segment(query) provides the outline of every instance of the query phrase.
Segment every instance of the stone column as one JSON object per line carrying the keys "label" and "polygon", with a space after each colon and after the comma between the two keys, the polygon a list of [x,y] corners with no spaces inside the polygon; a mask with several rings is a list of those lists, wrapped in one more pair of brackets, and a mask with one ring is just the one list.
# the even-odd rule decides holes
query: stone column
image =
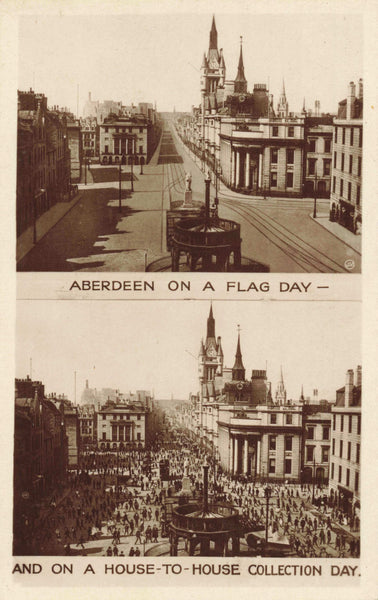
{"label": "stone column", "polygon": [[250,187],[250,156],[249,152],[246,152],[245,159],[245,187],[248,188]]}
{"label": "stone column", "polygon": [[243,474],[247,475],[248,473],[248,449],[249,445],[248,442],[248,438],[246,438],[244,439],[243,450]]}
{"label": "stone column", "polygon": [[239,441],[237,437],[235,437],[234,440],[234,458],[233,473],[236,474],[238,473],[238,453],[239,445],[238,443]]}
{"label": "stone column", "polygon": [[256,475],[260,475],[260,465],[261,447],[261,441],[259,440],[257,440],[257,444],[256,461]]}
{"label": "stone column", "polygon": [[262,169],[263,159],[263,155],[264,154],[260,153],[258,155],[258,187],[260,190],[263,186],[262,185]]}
{"label": "stone column", "polygon": [[236,186],[239,186],[240,184],[240,153],[238,150],[236,153]]}
{"label": "stone column", "polygon": [[233,454],[234,445],[233,443],[233,439],[234,438],[230,437],[229,446],[229,466],[228,470],[231,475],[233,471],[233,459],[234,461]]}

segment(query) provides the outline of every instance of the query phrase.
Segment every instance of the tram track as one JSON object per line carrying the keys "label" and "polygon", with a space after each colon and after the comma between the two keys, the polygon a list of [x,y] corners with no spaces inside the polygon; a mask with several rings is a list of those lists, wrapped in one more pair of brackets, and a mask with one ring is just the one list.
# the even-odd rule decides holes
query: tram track
{"label": "tram track", "polygon": [[327,256],[327,255],[310,244],[270,217],[263,215],[251,206],[247,208],[240,205],[236,206],[234,201],[222,199],[222,203],[243,218],[249,225],[255,229],[272,244],[282,252],[296,264],[307,272],[338,273],[349,272],[346,268]]}

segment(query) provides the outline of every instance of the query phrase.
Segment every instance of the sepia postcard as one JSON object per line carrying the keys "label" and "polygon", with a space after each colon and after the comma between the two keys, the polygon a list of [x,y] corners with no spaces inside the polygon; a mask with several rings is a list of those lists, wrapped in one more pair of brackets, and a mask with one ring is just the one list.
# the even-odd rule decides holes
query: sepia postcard
{"label": "sepia postcard", "polygon": [[378,219],[376,212],[377,9],[374,2],[339,1],[169,2],[127,1],[5,2],[0,7],[2,74],[1,96],[3,211],[1,324],[5,339],[1,373],[5,425],[2,448],[2,592],[21,598],[94,598],[207,597],[210,593],[275,598],[376,600],[377,592],[376,436]]}

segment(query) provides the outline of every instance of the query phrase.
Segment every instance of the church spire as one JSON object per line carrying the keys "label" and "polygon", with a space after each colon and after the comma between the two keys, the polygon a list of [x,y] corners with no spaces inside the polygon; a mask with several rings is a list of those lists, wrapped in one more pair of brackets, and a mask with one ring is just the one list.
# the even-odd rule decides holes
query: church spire
{"label": "church spire", "polygon": [[232,380],[237,381],[245,381],[245,370],[242,359],[242,355],[240,345],[240,326],[238,326],[238,337],[236,353],[235,358],[235,362],[232,371]]}
{"label": "church spire", "polygon": [[240,36],[240,51],[238,67],[237,75],[235,81],[235,93],[246,93],[247,89],[247,81],[245,77],[244,71],[244,67],[242,47],[242,36]]}
{"label": "church spire", "polygon": [[217,35],[217,31],[215,21],[215,16],[213,15],[212,23],[212,27],[211,28],[210,33],[209,50],[217,50],[218,48]]}
{"label": "church spire", "polygon": [[208,344],[210,339],[214,340],[215,342],[215,320],[213,316],[212,302],[210,308],[209,316],[207,320],[207,330],[206,343],[206,347]]}
{"label": "church spire", "polygon": [[282,81],[282,90],[279,99],[277,109],[277,116],[280,118],[286,118],[288,117],[289,107],[288,102],[286,96],[284,78]]}

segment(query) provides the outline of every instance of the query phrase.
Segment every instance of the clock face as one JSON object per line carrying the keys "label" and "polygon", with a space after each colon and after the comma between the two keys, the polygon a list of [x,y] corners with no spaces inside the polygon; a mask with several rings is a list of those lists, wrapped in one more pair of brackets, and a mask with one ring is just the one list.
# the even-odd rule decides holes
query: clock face
{"label": "clock face", "polygon": [[216,355],[216,351],[214,347],[215,346],[211,346],[208,351],[208,356],[213,357],[217,356]]}

